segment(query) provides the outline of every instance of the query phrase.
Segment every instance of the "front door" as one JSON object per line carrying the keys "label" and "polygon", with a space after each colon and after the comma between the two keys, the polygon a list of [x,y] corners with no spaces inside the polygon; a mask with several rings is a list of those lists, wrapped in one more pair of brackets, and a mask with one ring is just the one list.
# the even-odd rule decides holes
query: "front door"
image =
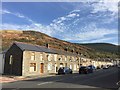
{"label": "front door", "polygon": [[56,63],[55,66],[55,74],[58,70],[58,68]]}
{"label": "front door", "polygon": [[44,64],[42,62],[40,65],[40,73],[43,73],[44,71]]}

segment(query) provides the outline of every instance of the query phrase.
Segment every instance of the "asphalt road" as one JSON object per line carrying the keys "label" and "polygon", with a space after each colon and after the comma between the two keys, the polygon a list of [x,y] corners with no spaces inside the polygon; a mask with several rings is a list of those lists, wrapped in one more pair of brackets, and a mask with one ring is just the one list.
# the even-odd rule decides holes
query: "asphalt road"
{"label": "asphalt road", "polygon": [[42,78],[33,79],[31,80],[19,81],[11,83],[7,83],[2,85],[2,88],[15,88],[14,90],[22,88],[101,88],[106,90],[109,89],[118,89],[118,85],[115,84],[120,80],[119,78],[120,76],[118,73],[118,71],[120,68],[115,67],[113,68],[106,69],[95,71],[94,73],[88,74],[81,74],[79,75],[78,73],[65,75],[58,75],[50,77]]}

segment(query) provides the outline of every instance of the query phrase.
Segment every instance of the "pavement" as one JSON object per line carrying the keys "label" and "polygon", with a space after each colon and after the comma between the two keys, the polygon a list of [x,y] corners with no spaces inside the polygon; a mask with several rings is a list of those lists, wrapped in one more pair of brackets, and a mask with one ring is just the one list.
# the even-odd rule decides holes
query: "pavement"
{"label": "pavement", "polygon": [[120,76],[118,73],[118,68],[114,67],[114,68],[105,69],[96,71],[94,73],[88,74],[79,74],[77,73],[65,75],[59,75],[47,77],[40,78],[39,76],[39,78],[35,78],[27,80],[18,81],[10,83],[3,83],[2,86],[3,90],[6,88],[9,88],[9,90],[13,88],[19,90],[17,89],[26,88],[34,88],[32,89],[37,88],[99,88],[103,90],[118,90],[119,86],[119,85],[116,84],[120,81],[120,80],[118,80]]}
{"label": "pavement", "polygon": [[0,83],[8,83],[18,81],[24,80],[28,80],[37,78],[41,78],[48,77],[55,76],[55,74],[49,75],[43,74],[45,75],[43,75],[37,76],[39,75],[35,76],[24,76],[26,77],[22,76],[17,76],[5,75],[1,75],[0,78]]}

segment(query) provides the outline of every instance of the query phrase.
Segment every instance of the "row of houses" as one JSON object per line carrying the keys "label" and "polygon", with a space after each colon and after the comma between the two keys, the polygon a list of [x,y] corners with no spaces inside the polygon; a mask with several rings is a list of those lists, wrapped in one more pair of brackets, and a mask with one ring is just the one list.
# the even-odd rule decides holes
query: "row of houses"
{"label": "row of houses", "polygon": [[113,64],[110,61],[106,62],[101,61],[97,61],[81,57],[79,54],[72,52],[65,51],[53,49],[54,48],[49,48],[49,46],[47,43],[47,47],[40,46],[36,45],[34,45],[18,42],[14,42],[8,50],[6,51],[5,55],[4,70],[4,74],[16,75],[21,76],[26,76],[39,75],[44,74],[57,73],[58,69],[61,67],[68,67],[72,69],[74,73],[75,72],[79,72],[78,71],[80,65],[86,65],[84,66],[90,65],[92,64],[96,66],[100,65],[109,64]]}

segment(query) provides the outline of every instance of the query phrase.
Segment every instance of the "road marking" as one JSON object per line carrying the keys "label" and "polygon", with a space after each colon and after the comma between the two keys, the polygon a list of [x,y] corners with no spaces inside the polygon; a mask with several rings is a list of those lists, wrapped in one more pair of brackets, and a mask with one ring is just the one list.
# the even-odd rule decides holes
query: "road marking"
{"label": "road marking", "polygon": [[38,85],[45,85],[43,84],[54,83],[52,82],[45,82],[37,84]]}
{"label": "road marking", "polygon": [[120,81],[119,81],[115,84],[118,85],[120,84]]}
{"label": "road marking", "polygon": [[40,83],[36,85],[41,85],[53,83],[59,81],[63,80],[64,79],[60,79],[58,80],[52,81]]}

